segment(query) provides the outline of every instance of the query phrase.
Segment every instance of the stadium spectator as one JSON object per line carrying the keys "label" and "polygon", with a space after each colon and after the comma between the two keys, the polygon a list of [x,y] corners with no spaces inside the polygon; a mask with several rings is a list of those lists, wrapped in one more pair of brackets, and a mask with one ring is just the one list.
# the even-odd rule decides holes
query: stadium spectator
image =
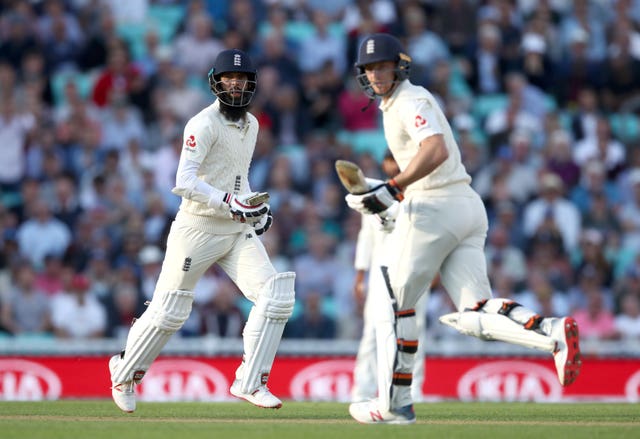
{"label": "stadium spectator", "polygon": [[640,60],[631,53],[631,25],[626,17],[619,19],[611,31],[610,43],[607,49],[607,56],[604,62],[604,75],[606,79],[602,92],[602,106],[609,111],[619,111],[624,110],[625,102],[638,97],[640,92],[640,81],[638,77],[640,73]]}
{"label": "stadium spectator", "polygon": [[[322,69],[326,64],[330,64],[337,75],[341,77],[347,72],[347,68],[345,40],[342,35],[337,35],[330,26],[331,24],[331,17],[325,12],[319,9],[312,11],[311,23],[313,26],[313,32],[309,37],[301,39],[298,54],[298,64],[303,72],[316,72]],[[313,52],[313,56],[308,55]]]}
{"label": "stadium spectator", "polygon": [[0,59],[6,62],[16,70],[19,70],[22,63],[22,59],[25,54],[33,51],[37,51],[41,49],[40,45],[35,35],[30,17],[26,15],[23,11],[9,11],[2,22],[5,29],[2,33],[2,39],[0,42]]}
{"label": "stadium spectator", "polygon": [[341,127],[347,131],[351,132],[355,132],[363,130],[374,130],[379,128],[377,110],[374,105],[368,105],[370,100],[361,92],[354,78],[350,78],[346,83],[346,87],[341,91],[337,99],[337,108],[340,119]]}
{"label": "stadium spectator", "polygon": [[613,312],[606,308],[602,288],[595,286],[591,286],[583,293],[586,301],[585,305],[579,307],[573,311],[573,316],[580,328],[580,337],[584,340],[602,340],[613,339],[617,337]]}
{"label": "stadium spectator", "polygon": [[141,267],[141,271],[140,282],[142,293],[144,300],[151,300],[152,297],[155,290],[155,285],[159,276],[163,258],[162,250],[154,245],[147,245],[142,248],[139,253],[139,263]]}
{"label": "stadium spectator", "polygon": [[64,263],[61,255],[55,254],[47,254],[44,258],[44,264],[42,269],[37,272],[36,273],[34,285],[40,291],[51,297],[56,295],[64,290],[64,283],[63,279],[64,267]]}
{"label": "stadium spectator", "polygon": [[98,107],[102,108],[112,101],[112,94],[120,94],[129,97],[134,89],[135,82],[142,73],[130,60],[129,55],[125,47],[115,46],[108,47],[107,64],[101,69],[96,78],[92,93],[92,100]]}
{"label": "stadium spectator", "polygon": [[524,233],[530,237],[534,236],[540,229],[549,223],[558,230],[562,238],[564,248],[567,253],[573,251],[577,246],[581,229],[581,219],[579,211],[570,201],[563,197],[564,187],[562,181],[556,174],[547,173],[541,176],[538,196],[526,205],[523,215],[523,221]]}
{"label": "stadium spectator", "polygon": [[284,336],[287,338],[326,339],[334,338],[336,334],[336,323],[334,319],[324,313],[322,309],[322,304],[326,297],[323,293],[319,293],[311,291],[307,293],[302,301],[303,307],[299,315],[291,320],[286,327]]}
{"label": "stadium spectator", "polygon": [[198,77],[206,76],[213,63],[218,53],[225,48],[223,44],[215,35],[216,30],[215,25],[210,16],[203,14],[189,16],[185,31],[177,35],[173,46],[173,50],[176,56],[176,63],[186,71]]}
{"label": "stadium spectator", "polygon": [[607,178],[607,171],[605,165],[600,160],[592,159],[583,165],[581,171],[581,184],[573,189],[568,196],[584,217],[590,209],[596,195],[603,195],[607,201],[608,206],[611,211],[615,211],[619,207],[621,200],[618,187],[613,181]]}
{"label": "stadium spectator", "polygon": [[[26,146],[36,123],[35,117],[30,113],[22,112],[18,106],[12,91],[4,90],[0,99],[0,142],[2,146],[3,158],[0,162],[0,189],[4,192],[19,192],[20,184],[25,176]],[[0,76],[10,67],[0,65]]]}
{"label": "stadium spectator", "polygon": [[411,76],[415,83],[425,83],[429,81],[433,72],[432,68],[439,60],[448,60],[451,56],[448,48],[445,43],[439,35],[429,29],[426,13],[422,7],[417,5],[409,5],[402,10],[402,19],[406,34],[406,49],[412,60]]}
{"label": "stadium spectator", "polygon": [[[485,251],[486,259],[489,265],[489,273],[495,273],[500,272],[508,276],[517,284],[525,280],[527,270],[525,254],[521,249],[510,244],[509,239],[509,234],[506,225],[497,223],[489,231],[489,235]],[[551,315],[564,315],[565,314],[548,314]],[[504,297],[502,294],[498,297]]]}
{"label": "stadium spectator", "polygon": [[300,82],[300,69],[296,61],[295,55],[287,51],[284,36],[274,33],[261,40],[262,50],[261,55],[258,59],[258,70],[261,71],[267,66],[275,68],[277,70],[280,83],[294,88],[298,86]]}
{"label": "stadium spectator", "polygon": [[464,0],[450,0],[448,1],[439,3],[435,11],[432,23],[432,28],[435,33],[441,36],[447,46],[453,55],[458,56],[464,55],[465,50],[470,46],[477,31],[477,18],[478,3]]}
{"label": "stadium spectator", "polygon": [[272,129],[278,144],[282,146],[300,145],[305,137],[310,131],[312,127],[312,121],[309,112],[310,109],[301,104],[301,96],[299,90],[291,84],[283,84],[280,88],[279,93],[275,95],[272,103],[265,108],[272,123]]}
{"label": "stadium spectator", "polygon": [[67,24],[66,20],[61,16],[51,17],[51,24],[50,35],[44,38],[44,42],[43,49],[46,57],[48,69],[53,72],[72,71],[78,69],[77,60],[77,56],[81,46],[81,38],[75,39],[70,28]]}
{"label": "stadium spectator", "polygon": [[51,311],[49,299],[44,292],[36,284],[36,272],[27,260],[22,260],[13,269],[13,274],[9,292],[1,301],[0,324],[5,330],[14,335],[29,334],[45,334],[51,332]]}
{"label": "stadium spectator", "polygon": [[135,319],[144,311],[143,301],[137,289],[133,285],[127,284],[118,284],[106,299],[105,309],[107,317],[107,322],[105,336],[121,339],[125,339],[128,332]]}
{"label": "stadium spectator", "polygon": [[524,160],[518,161],[514,154],[517,148],[516,144],[520,142],[530,142],[528,132],[516,131],[511,134],[509,143],[502,146],[498,150],[494,161],[483,168],[476,176],[472,184],[484,200],[488,200],[492,196],[493,186],[498,178],[504,182],[508,198],[521,205],[530,200],[537,191],[538,187],[538,176],[535,169],[532,164],[532,160]]}
{"label": "stadium spectator", "polygon": [[622,240],[623,247],[632,249],[636,252],[640,251],[640,172],[634,172],[629,174],[627,180],[630,190],[630,198],[622,203],[618,215],[622,228],[623,235]]}
{"label": "stadium spectator", "polygon": [[77,196],[77,190],[74,179],[70,175],[63,173],[59,173],[53,182],[53,193],[51,194],[50,203],[52,214],[66,225],[69,229],[73,229],[82,213],[82,209]]}
{"label": "stadium spectator", "polygon": [[514,296],[516,301],[524,306],[529,308],[542,315],[557,315],[553,313],[562,313],[567,314],[571,311],[570,307],[570,303],[565,291],[558,290],[552,283],[547,273],[539,269],[528,270],[525,288]]}
{"label": "stadium spectator", "polygon": [[209,97],[200,89],[195,87],[189,83],[189,73],[193,74],[189,67],[178,63],[171,68],[168,79],[169,79],[163,98],[164,104],[172,108],[175,116],[181,120],[188,120],[190,115],[196,114],[208,103]]}
{"label": "stadium spectator", "polygon": [[312,294],[316,294],[326,298],[332,297],[334,293],[333,288],[334,280],[339,272],[340,268],[333,257],[332,257],[336,242],[336,238],[321,230],[313,230],[305,232],[304,240],[306,251],[295,257],[293,261],[293,267],[297,274],[296,283],[296,295],[301,300],[305,300],[308,295]]}
{"label": "stadium spectator", "polygon": [[615,317],[614,322],[616,330],[621,338],[636,341],[640,339],[640,296],[632,294],[626,294],[621,299],[621,309],[619,314]]}
{"label": "stadium spectator", "polygon": [[112,91],[109,97],[109,101],[104,105],[101,121],[103,137],[102,141],[106,149],[114,149],[121,153],[125,151],[132,140],[144,145],[145,139],[145,131],[141,115],[137,108],[130,103],[125,93]]}
{"label": "stadium spectator", "polygon": [[49,254],[63,255],[71,241],[71,232],[67,226],[56,218],[52,216],[50,209],[44,200],[37,200],[30,208],[30,214],[28,219],[17,228],[17,237],[20,253],[32,263],[38,270],[43,267],[45,256]]}
{"label": "stadium spectator", "polygon": [[90,294],[90,282],[84,275],[75,274],[68,286],[69,290],[56,296],[52,301],[52,320],[55,336],[59,338],[98,338],[104,336],[107,328],[106,311],[103,304]]}
{"label": "stadium spectator", "polygon": [[575,273],[580,276],[583,270],[590,269],[596,270],[602,286],[608,288],[612,287],[613,281],[613,268],[607,258],[604,246],[604,236],[602,232],[596,229],[584,229],[582,232],[579,247],[574,258]]}
{"label": "stadium spectator", "polygon": [[307,131],[302,131],[303,138],[299,139],[304,143],[307,132],[318,130],[329,130],[338,129],[338,116],[336,113],[337,99],[339,94],[343,88],[342,77],[338,75],[332,63],[328,62],[321,66],[320,70],[303,73],[301,80],[302,83],[300,95],[301,108],[307,112],[309,126]]}
{"label": "stadium spectator", "polygon": [[103,249],[93,249],[88,258],[84,272],[91,285],[91,293],[103,303],[107,302],[111,296],[113,286],[115,282],[115,274],[112,269],[111,264],[106,253]]}
{"label": "stadium spectator", "polygon": [[543,96],[539,90],[527,84],[526,79],[521,73],[511,72],[505,76],[507,95],[507,107],[495,107],[487,116],[484,125],[491,150],[494,154],[500,146],[506,142],[513,131],[520,130],[531,133],[541,133],[543,117],[546,111]]}
{"label": "stadium spectator", "polygon": [[561,129],[557,129],[551,132],[546,144],[544,151],[545,159],[544,167],[549,171],[559,176],[568,190],[573,190],[575,186],[579,183],[581,170],[573,159],[572,150],[572,141],[568,131]]}
{"label": "stadium spectator", "polygon": [[224,278],[219,280],[215,294],[206,302],[200,304],[200,313],[202,321],[202,334],[211,334],[219,337],[236,338],[240,338],[244,327],[245,317],[241,310],[237,304],[239,300],[244,300],[233,283]]}
{"label": "stadium spectator", "polygon": [[578,91],[576,101],[577,107],[571,116],[571,127],[573,136],[576,140],[580,141],[586,138],[596,138],[597,130],[596,130],[599,113],[598,99],[597,94],[594,88],[586,87]]}
{"label": "stadium spectator", "polygon": [[516,66],[512,67],[524,74],[530,84],[537,87],[545,92],[550,92],[555,84],[554,78],[555,70],[555,66],[548,53],[548,48],[544,36],[535,32],[529,31],[522,36],[521,51],[519,58],[515,62]]}
{"label": "stadium spectator", "polygon": [[504,92],[503,76],[507,69],[506,61],[502,56],[501,47],[502,39],[499,29],[494,24],[486,23],[479,27],[475,40],[468,50],[470,50],[463,59],[462,62],[465,67],[467,76],[467,80],[474,91],[479,94],[494,94]]}
{"label": "stadium spectator", "polygon": [[605,166],[607,174],[607,178],[615,178],[618,173],[624,166],[626,158],[626,150],[623,144],[613,137],[609,120],[603,115],[599,115],[596,121],[595,137],[586,137],[575,144],[573,150],[574,160],[578,165],[582,167],[589,161],[594,160],[602,162]]}

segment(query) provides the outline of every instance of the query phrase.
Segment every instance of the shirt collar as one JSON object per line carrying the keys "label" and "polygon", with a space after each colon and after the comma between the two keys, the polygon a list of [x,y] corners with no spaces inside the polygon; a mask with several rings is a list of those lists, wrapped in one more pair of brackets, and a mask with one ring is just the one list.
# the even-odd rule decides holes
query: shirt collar
{"label": "shirt collar", "polygon": [[405,88],[409,82],[405,79],[406,80],[401,81],[395,88],[389,98],[385,101],[381,101],[379,106],[380,110],[384,111],[388,110],[393,103],[397,98],[399,94],[401,89]]}

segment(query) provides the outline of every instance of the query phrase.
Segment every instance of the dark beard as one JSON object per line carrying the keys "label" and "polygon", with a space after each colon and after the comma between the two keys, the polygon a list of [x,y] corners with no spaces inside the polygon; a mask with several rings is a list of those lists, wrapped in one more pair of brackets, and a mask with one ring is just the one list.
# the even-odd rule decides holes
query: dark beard
{"label": "dark beard", "polygon": [[233,107],[226,104],[220,101],[220,111],[223,116],[229,120],[235,122],[241,119],[246,115],[248,106],[238,107]]}

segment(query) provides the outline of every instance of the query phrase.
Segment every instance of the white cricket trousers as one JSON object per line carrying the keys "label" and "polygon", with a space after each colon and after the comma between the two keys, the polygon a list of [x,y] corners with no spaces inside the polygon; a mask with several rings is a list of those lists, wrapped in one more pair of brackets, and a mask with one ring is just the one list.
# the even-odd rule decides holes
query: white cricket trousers
{"label": "white cricket trousers", "polygon": [[441,281],[458,310],[474,306],[478,301],[491,298],[491,292],[484,249],[488,226],[486,211],[482,200],[468,184],[459,184],[443,190],[416,192],[407,195],[396,223],[396,227],[389,239],[386,264],[388,268],[388,284],[396,300],[395,332],[397,339],[396,358],[386,377],[389,383],[387,395],[380,391],[383,408],[397,408],[411,403],[409,387],[415,356],[415,349],[419,335],[416,324],[415,309],[418,299],[427,292],[436,274],[440,273]]}
{"label": "white cricket trousers", "polygon": [[201,231],[179,221],[174,221],[168,237],[166,253],[156,288],[156,292],[176,290],[184,290],[193,291],[195,285],[204,273],[213,263],[217,263],[250,301],[255,302],[257,298],[257,294],[268,280],[275,275],[276,271],[271,262],[264,246],[249,226],[242,232],[238,233],[217,235]]}

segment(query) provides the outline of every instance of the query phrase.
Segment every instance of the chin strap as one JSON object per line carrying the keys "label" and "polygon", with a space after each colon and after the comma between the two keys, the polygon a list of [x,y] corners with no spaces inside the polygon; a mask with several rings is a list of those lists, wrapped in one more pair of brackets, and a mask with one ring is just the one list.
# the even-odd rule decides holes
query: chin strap
{"label": "chin strap", "polygon": [[361,112],[365,112],[372,104],[375,100],[374,98],[369,98],[367,105],[361,108]]}

